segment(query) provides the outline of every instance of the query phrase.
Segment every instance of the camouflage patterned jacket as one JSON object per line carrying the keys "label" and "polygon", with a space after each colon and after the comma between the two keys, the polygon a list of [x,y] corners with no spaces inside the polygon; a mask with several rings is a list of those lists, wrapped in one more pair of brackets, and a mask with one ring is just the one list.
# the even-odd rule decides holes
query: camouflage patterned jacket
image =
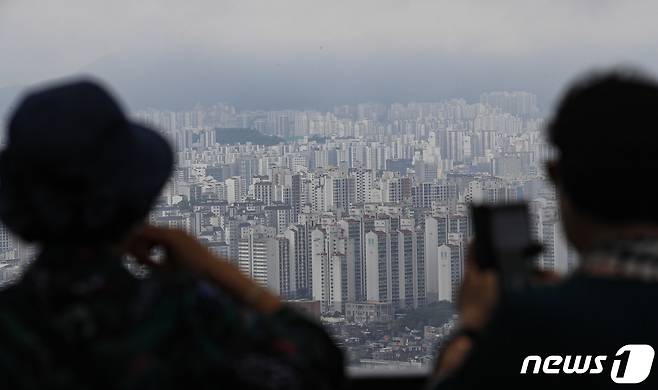
{"label": "camouflage patterned jacket", "polygon": [[342,355],[321,327],[287,308],[268,316],[259,315],[239,305],[213,286],[185,274],[162,272],[142,280],[136,278],[127,271],[120,260],[110,255],[97,255],[92,259],[71,259],[61,255],[45,253],[31,266],[20,282],[0,292],[0,389],[219,389],[329,389],[342,387],[344,380]]}

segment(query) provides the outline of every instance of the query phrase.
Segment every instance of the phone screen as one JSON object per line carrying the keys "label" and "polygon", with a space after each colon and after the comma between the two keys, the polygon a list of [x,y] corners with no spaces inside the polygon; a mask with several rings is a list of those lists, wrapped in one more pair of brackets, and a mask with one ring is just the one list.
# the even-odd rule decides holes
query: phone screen
{"label": "phone screen", "polygon": [[527,211],[524,207],[518,207],[508,207],[492,208],[492,212],[490,212],[490,227],[493,249],[499,253],[516,252],[523,252],[530,244],[530,229]]}
{"label": "phone screen", "polygon": [[496,206],[473,206],[472,211],[475,235],[475,255],[478,266],[483,269],[494,269],[501,273],[501,277],[509,283],[518,284],[528,275],[530,268],[530,261],[526,255],[528,249],[534,244],[530,232],[530,222],[527,205],[522,203]]}

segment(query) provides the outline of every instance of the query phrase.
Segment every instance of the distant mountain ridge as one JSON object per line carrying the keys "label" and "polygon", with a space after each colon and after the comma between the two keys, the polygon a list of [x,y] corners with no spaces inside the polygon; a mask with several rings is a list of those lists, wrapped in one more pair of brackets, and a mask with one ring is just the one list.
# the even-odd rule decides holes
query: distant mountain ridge
{"label": "distant mountain ridge", "polygon": [[245,128],[215,128],[216,136],[216,141],[217,143],[233,145],[234,144],[245,144],[249,142],[258,145],[270,146],[278,144],[285,141],[281,138],[276,136],[267,135],[263,134],[256,130]]}

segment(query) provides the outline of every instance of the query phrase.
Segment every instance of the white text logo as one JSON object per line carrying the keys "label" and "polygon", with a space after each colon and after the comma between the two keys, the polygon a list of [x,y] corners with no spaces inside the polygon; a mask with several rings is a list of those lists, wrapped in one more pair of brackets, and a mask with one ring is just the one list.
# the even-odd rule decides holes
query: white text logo
{"label": "white text logo", "polygon": [[[604,362],[608,359],[608,355],[564,355],[551,355],[544,358],[536,355],[529,355],[523,361],[520,374],[537,374],[541,372],[545,374],[601,374],[604,370]],[[654,356],[654,350],[650,345],[642,344],[630,344],[622,347],[617,351],[613,360],[610,376],[615,383],[634,384],[642,382],[649,376]]]}

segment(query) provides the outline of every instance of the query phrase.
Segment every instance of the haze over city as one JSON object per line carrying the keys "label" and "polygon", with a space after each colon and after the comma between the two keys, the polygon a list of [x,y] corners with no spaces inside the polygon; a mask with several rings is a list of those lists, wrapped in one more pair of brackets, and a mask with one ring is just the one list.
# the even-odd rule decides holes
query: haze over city
{"label": "haze over city", "polygon": [[658,30],[654,20],[658,5],[651,1],[626,2],[594,1],[575,2],[559,1],[454,2],[440,1],[397,2],[393,1],[189,1],[74,1],[56,2],[0,1],[0,51],[4,60],[0,72],[0,118],[23,88],[45,80],[82,74],[95,76],[108,83],[132,109],[151,107],[167,109],[188,109],[195,105],[226,101],[243,108],[281,109],[288,108],[309,108],[328,109],[333,105],[359,102],[434,101],[458,96],[475,101],[481,92],[491,90],[528,90],[538,95],[541,108],[547,111],[565,83],[591,66],[632,63],[652,72],[656,70],[655,36]]}

